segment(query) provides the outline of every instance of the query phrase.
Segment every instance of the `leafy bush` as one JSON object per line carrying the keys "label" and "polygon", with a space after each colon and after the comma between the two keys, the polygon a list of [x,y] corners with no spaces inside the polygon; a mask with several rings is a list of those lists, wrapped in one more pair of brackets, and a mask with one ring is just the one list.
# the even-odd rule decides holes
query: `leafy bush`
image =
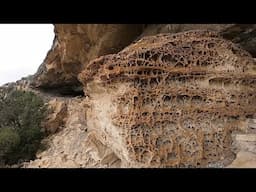
{"label": "leafy bush", "polygon": [[40,146],[40,143],[44,135],[41,129],[41,123],[45,116],[46,108],[42,99],[33,93],[31,92],[15,91],[11,91],[0,103],[0,160],[8,164],[11,164],[35,158],[35,155]]}
{"label": "leafy bush", "polygon": [[20,141],[20,137],[19,137],[18,133],[11,128],[3,128],[1,129],[0,130],[0,158],[4,156],[6,154],[10,153],[15,147],[19,145]]}

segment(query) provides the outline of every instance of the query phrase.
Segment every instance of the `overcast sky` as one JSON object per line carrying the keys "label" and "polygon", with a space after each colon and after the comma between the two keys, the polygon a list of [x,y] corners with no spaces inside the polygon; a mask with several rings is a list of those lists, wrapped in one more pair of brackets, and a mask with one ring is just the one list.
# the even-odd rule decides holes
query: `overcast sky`
{"label": "overcast sky", "polygon": [[16,81],[26,76],[34,74],[37,70],[39,66],[43,61],[48,51],[51,48],[54,37],[54,31],[53,25],[49,24],[0,24],[0,86],[8,82]]}

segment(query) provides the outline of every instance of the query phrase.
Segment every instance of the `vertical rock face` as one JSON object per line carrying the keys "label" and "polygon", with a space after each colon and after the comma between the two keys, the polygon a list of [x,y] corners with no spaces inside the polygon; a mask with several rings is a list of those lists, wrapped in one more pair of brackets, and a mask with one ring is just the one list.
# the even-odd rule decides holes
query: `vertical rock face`
{"label": "vertical rock face", "polygon": [[228,41],[223,39],[214,32],[206,31],[191,31],[175,34],[164,34],[145,37],[129,46],[117,54],[104,56],[92,61],[79,76],[80,81],[84,83],[84,91],[89,93],[90,107],[86,112],[88,129],[94,130],[95,135],[102,144],[110,147],[121,161],[121,167],[204,167],[217,165],[224,166],[230,163],[234,158],[231,133],[247,131],[246,120],[256,114],[256,94],[255,90],[256,74],[255,62],[250,54]]}
{"label": "vertical rock face", "polygon": [[86,64],[91,60],[103,55],[117,52],[132,42],[142,31],[143,25],[115,24],[89,24],[85,25],[81,24],[55,24],[55,34],[56,36],[51,50],[49,51],[47,56],[34,78],[33,83],[34,87],[38,87],[50,89],[53,88],[61,90],[61,89],[72,90],[81,83],[77,79],[77,75]]}

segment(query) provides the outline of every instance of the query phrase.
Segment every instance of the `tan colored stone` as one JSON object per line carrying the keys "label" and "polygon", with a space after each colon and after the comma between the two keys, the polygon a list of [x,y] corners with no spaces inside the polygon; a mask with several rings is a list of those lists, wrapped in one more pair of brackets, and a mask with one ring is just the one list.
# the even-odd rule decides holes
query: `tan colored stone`
{"label": "tan colored stone", "polygon": [[80,99],[73,98],[71,99],[67,99],[66,102],[68,109],[66,122],[64,127],[56,133],[46,138],[42,143],[46,143],[49,147],[44,151],[37,154],[37,159],[28,163],[25,163],[23,167],[30,168],[77,168],[82,167],[95,168],[120,167],[120,159],[115,155],[111,149],[101,143],[99,139],[97,139],[101,136],[96,135],[93,131],[88,129],[86,123],[86,119],[85,112],[87,108],[87,101]]}
{"label": "tan colored stone", "polygon": [[236,140],[239,141],[255,142],[256,142],[256,134],[237,134],[236,136]]}
{"label": "tan colored stone", "polygon": [[142,31],[144,25],[134,24],[55,24],[55,39],[52,48],[48,53],[44,61],[34,78],[33,85],[35,87],[50,88],[52,87],[60,89],[64,86],[68,86],[72,91],[72,86],[76,86],[80,84],[77,80],[77,75],[81,70],[83,66],[87,64],[91,60],[103,55],[118,52],[133,41]]}
{"label": "tan colored stone", "polygon": [[[141,36],[145,36],[140,40],[132,44],[119,53],[117,52],[133,41],[131,39],[139,37],[142,25],[136,25],[135,31],[127,25],[56,25],[55,29],[57,38],[44,63],[39,70],[34,83],[40,87],[53,87],[57,90],[63,88],[71,89],[78,84],[77,75],[83,68],[87,69],[79,76],[85,87],[85,93],[90,96],[85,99],[69,98],[65,101],[67,108],[67,117],[63,125],[59,124],[61,117],[63,105],[57,102],[55,108],[56,113],[52,117],[52,130],[62,128],[56,133],[45,139],[49,146],[47,150],[38,154],[38,159],[29,163],[24,167],[104,167],[197,167],[218,166],[222,167],[233,161],[235,152],[232,145],[231,132],[239,132],[243,133],[248,131],[247,117],[255,113],[255,64],[250,54],[228,41],[221,38],[219,34],[238,42],[237,38],[229,35],[243,33],[244,28],[237,24],[213,25],[193,25],[189,24],[149,25]],[[252,154],[255,149],[254,144],[247,142],[255,139],[249,135],[243,137],[241,134],[236,136],[242,146],[237,158],[242,157],[245,153],[240,151],[247,150],[245,157],[253,163],[254,159]],[[208,29],[218,32],[190,32],[178,34],[175,38],[171,34],[158,35],[163,32],[172,33],[191,29]],[[167,85],[158,85],[163,83],[161,78],[168,75],[172,77]],[[248,166],[247,160],[237,166]],[[142,89],[135,86],[147,86],[149,84],[149,88]],[[168,103],[173,95],[177,100]],[[142,107],[142,100],[150,105]],[[148,95],[152,101],[147,102],[145,95]],[[197,51],[193,55],[190,47]],[[249,127],[253,128],[254,124],[250,123]],[[127,41],[122,38],[129,36]],[[113,55],[105,55],[110,53],[117,53]],[[173,106],[169,110],[168,105]],[[175,56],[176,61],[171,59]],[[154,34],[154,37],[147,36]]]}
{"label": "tan colored stone", "polygon": [[254,80],[256,78],[255,63],[251,55],[231,42],[220,37],[216,32],[197,30],[173,34],[163,34],[145,37],[127,47],[117,54],[103,56],[90,62],[85,69],[79,76],[81,81],[84,85],[84,90],[90,97],[90,107],[87,111],[87,123],[88,129],[94,129],[100,142],[112,149],[115,154],[120,158],[122,167],[205,167],[217,164],[224,166],[232,162],[235,156],[232,147],[232,141],[231,132],[246,132],[245,122],[247,117],[256,113],[256,108],[252,107],[256,105],[255,85]]}
{"label": "tan colored stone", "polygon": [[256,153],[249,152],[245,151],[240,151],[242,152],[238,152],[236,159],[228,166],[226,167],[229,168],[256,168]]}
{"label": "tan colored stone", "polygon": [[59,100],[56,98],[51,100],[48,103],[48,115],[43,123],[43,126],[47,134],[53,134],[55,133],[65,126],[67,115],[67,105],[64,100]]}

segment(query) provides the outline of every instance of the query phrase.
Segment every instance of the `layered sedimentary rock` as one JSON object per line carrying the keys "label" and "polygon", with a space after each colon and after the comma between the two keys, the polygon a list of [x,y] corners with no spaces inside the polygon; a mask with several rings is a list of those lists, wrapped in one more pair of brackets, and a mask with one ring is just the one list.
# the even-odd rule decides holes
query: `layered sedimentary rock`
{"label": "layered sedimentary rock", "polygon": [[174,33],[196,29],[209,29],[217,32],[225,38],[241,45],[246,50],[250,52],[254,56],[256,56],[256,32],[256,24],[146,24],[93,24],[55,24],[55,38],[51,49],[48,53],[44,61],[34,76],[32,85],[35,87],[43,88],[52,92],[57,92],[63,94],[68,94],[72,93],[76,95],[81,93],[80,83],[77,79],[77,76],[81,71],[91,60],[103,55],[116,53],[131,43],[136,39],[150,35],[156,35],[160,33]]}
{"label": "layered sedimentary rock", "polygon": [[256,91],[256,72],[255,63],[251,55],[231,42],[220,37],[217,33],[208,31],[190,31],[176,34],[163,34],[145,37],[129,46],[117,54],[103,56],[89,63],[86,68],[79,76],[80,81],[84,84],[84,91],[89,94],[90,101],[89,108],[86,112],[87,123],[88,129],[92,130],[94,134],[103,145],[109,147],[121,161],[121,167],[204,167],[217,165],[224,166],[230,163],[235,157],[232,147],[232,133],[246,131],[248,118],[253,117],[256,113]]}

